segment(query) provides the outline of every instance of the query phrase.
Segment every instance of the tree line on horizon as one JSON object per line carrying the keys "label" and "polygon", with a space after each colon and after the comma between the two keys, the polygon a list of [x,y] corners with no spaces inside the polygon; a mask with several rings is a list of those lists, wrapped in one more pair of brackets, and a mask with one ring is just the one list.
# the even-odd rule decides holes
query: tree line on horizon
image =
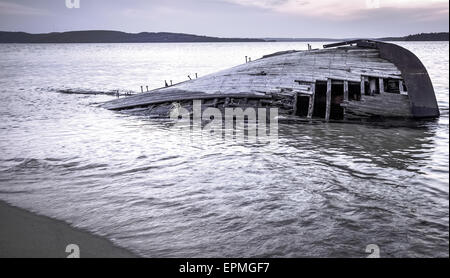
{"label": "tree line on horizon", "polygon": [[[33,34],[22,32],[0,32],[0,43],[139,43],[190,42],[254,42],[277,41],[338,41],[341,39],[319,38],[291,38],[293,39],[277,38],[272,39],[270,38],[261,39],[253,38],[226,38],[203,36],[180,33],[158,32],[154,33],[144,32],[135,34],[116,31],[93,31],[83,31],[59,32],[39,34]],[[423,33],[399,37],[392,37],[380,38],[377,40],[390,41],[449,41],[449,32],[439,32],[437,33]]]}

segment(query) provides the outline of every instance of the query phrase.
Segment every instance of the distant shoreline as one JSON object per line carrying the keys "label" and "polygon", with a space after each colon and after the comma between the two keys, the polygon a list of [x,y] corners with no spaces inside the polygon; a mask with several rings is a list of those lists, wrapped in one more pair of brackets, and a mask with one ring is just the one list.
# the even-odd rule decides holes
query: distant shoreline
{"label": "distant shoreline", "polygon": [[35,214],[26,210],[12,206],[0,200],[0,218],[2,222],[0,226],[0,258],[65,258],[70,255],[66,251],[66,247],[70,244],[75,244],[79,246],[81,258],[131,258],[137,256],[131,252],[115,245],[110,241],[106,239],[95,235],[83,230],[75,228],[64,222],[47,217]]}
{"label": "distant shoreline", "polygon": [[[191,43],[232,42],[324,42],[353,40],[356,38],[344,38],[340,39],[332,38],[226,38],[202,36],[189,34],[161,32],[157,33],[150,33],[146,32],[134,34],[116,31],[101,31],[94,30],[90,31],[76,31],[56,33],[33,34],[22,32],[6,32],[0,31],[0,43]],[[375,40],[386,41],[449,41],[449,32],[441,32],[439,33],[424,33],[400,37],[371,38]]]}

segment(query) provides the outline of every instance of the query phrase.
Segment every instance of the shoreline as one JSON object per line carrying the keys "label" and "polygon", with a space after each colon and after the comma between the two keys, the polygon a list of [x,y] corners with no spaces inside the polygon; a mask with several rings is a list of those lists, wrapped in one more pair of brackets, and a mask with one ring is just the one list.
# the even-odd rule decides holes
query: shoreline
{"label": "shoreline", "polygon": [[79,246],[81,258],[137,258],[140,257],[128,250],[115,245],[109,240],[81,229],[75,228],[62,221],[39,215],[11,205],[0,199],[0,258],[67,258],[66,247],[70,244],[75,244]]}

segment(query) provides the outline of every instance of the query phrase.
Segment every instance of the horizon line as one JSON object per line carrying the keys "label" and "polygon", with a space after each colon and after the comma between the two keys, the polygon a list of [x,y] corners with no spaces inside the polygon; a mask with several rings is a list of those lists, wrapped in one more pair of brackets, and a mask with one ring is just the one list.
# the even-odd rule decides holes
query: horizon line
{"label": "horizon line", "polygon": [[114,32],[138,35],[136,34],[150,33],[159,34],[157,33],[178,34],[189,35],[203,37],[207,37],[223,39],[318,39],[337,40],[360,39],[368,39],[381,38],[379,39],[388,38],[401,38],[409,36],[424,34],[449,33],[449,31],[437,31],[421,32],[412,34],[400,35],[399,36],[393,35],[386,36],[380,37],[361,37],[357,36],[353,37],[342,37],[338,38],[334,37],[323,37],[319,36],[315,37],[280,37],[276,36],[254,37],[224,37],[212,35],[202,35],[190,33],[177,32],[161,31],[150,31],[132,32],[128,32],[119,30],[105,29],[86,29],[84,30],[56,31],[52,32],[45,32],[35,33],[23,31],[10,31],[0,30],[0,32],[19,33],[24,33],[32,35],[51,34],[56,34],[76,32]]}

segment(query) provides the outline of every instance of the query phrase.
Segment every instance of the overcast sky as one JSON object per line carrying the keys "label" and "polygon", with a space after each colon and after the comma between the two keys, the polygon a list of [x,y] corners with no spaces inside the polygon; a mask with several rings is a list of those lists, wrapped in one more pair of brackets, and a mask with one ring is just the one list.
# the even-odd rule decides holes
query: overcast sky
{"label": "overcast sky", "polygon": [[225,37],[331,37],[335,38],[354,37],[372,37],[395,36],[426,32],[449,31],[449,0],[80,0],[80,8],[66,8],[66,0],[0,0],[0,31],[23,31],[32,33],[55,32],[74,30],[117,30],[129,32],[176,32]]}

